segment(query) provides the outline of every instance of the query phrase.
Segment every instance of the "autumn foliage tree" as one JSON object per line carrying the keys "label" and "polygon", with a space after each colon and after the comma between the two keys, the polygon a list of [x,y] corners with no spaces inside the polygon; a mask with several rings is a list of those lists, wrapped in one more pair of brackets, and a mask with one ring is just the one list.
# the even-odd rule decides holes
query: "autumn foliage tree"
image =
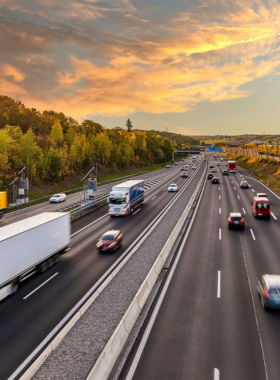
{"label": "autumn foliage tree", "polygon": [[105,167],[110,167],[114,169],[135,166],[142,166],[154,163],[163,163],[171,159],[173,150],[178,147],[177,143],[163,136],[159,133],[155,134],[147,131],[133,130],[132,122],[129,118],[126,123],[127,130],[120,127],[109,129],[105,128],[100,124],[90,120],[85,120],[80,124],[75,120],[65,115],[61,112],[49,111],[40,112],[33,108],[27,108],[20,101],[16,101],[6,96],[0,96],[0,190],[6,189],[9,182],[22,167],[28,166],[28,174],[31,185],[39,186],[49,182],[59,181],[74,173],[82,173],[96,162]]}

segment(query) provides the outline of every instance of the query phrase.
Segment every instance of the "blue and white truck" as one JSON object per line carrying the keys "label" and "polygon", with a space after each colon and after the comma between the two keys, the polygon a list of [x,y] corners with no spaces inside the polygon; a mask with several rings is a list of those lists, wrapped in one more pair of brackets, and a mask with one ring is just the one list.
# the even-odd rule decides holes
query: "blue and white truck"
{"label": "blue and white truck", "polygon": [[144,180],[130,180],[123,183],[117,185],[113,187],[108,199],[109,207],[109,216],[125,216],[129,214],[132,210],[144,202]]}

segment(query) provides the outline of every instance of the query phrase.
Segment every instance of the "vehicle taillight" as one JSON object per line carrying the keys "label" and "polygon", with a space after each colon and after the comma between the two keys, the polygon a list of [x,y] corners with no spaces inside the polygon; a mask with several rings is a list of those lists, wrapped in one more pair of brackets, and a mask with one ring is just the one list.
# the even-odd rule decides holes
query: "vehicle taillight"
{"label": "vehicle taillight", "polygon": [[229,221],[231,224],[233,222],[231,218]]}
{"label": "vehicle taillight", "polygon": [[243,223],[244,223],[244,219],[241,219],[240,222]]}
{"label": "vehicle taillight", "polygon": [[269,294],[266,288],[265,290],[264,294],[265,292],[265,297],[266,301],[269,301]]}

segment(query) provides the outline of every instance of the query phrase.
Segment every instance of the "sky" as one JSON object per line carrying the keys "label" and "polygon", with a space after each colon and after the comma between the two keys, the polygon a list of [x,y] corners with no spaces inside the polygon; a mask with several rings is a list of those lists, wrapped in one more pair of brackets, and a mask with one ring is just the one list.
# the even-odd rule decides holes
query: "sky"
{"label": "sky", "polygon": [[107,0],[0,0],[0,93],[21,101],[28,107],[59,111],[78,120],[91,119],[109,128],[125,126],[126,119],[130,118],[137,129],[151,129],[186,134],[215,134],[270,133],[279,134],[280,118],[280,0],[200,0]]}

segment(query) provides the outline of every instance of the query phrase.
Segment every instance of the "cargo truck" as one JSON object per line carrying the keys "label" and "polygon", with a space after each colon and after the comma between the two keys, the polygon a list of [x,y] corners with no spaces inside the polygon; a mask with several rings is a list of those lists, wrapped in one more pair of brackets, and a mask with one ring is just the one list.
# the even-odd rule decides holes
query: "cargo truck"
{"label": "cargo truck", "polygon": [[113,187],[108,199],[109,207],[109,216],[125,216],[129,214],[132,210],[141,204],[144,200],[144,180],[130,180],[120,184]]}
{"label": "cargo truck", "polygon": [[236,162],[234,161],[228,161],[228,171],[231,173],[235,173],[236,171]]}
{"label": "cargo truck", "polygon": [[60,254],[64,253],[70,245],[70,214],[59,212],[49,212],[39,214],[3,227],[0,230],[0,300],[16,292],[21,282],[28,278],[36,272],[44,272],[58,262],[60,258]]}
{"label": "cargo truck", "polygon": [[0,219],[3,218],[4,215],[7,207],[7,193],[5,192],[0,192]]}

